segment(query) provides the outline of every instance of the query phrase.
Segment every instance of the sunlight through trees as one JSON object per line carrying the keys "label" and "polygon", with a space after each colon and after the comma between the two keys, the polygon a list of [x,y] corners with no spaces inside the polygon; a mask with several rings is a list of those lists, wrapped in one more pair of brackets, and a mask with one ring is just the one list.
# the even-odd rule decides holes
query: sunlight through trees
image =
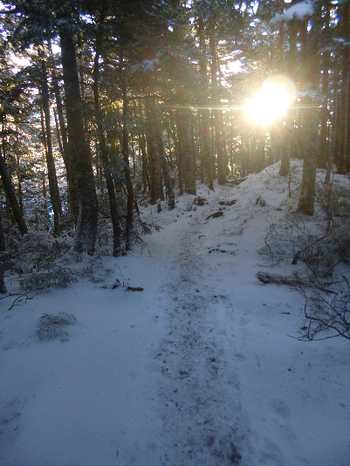
{"label": "sunlight through trees", "polygon": [[[6,230],[10,229],[13,215],[21,235],[29,228],[48,229],[58,238],[68,226],[75,231],[74,249],[93,253],[97,238],[104,237],[114,255],[123,254],[137,239],[144,226],[138,215],[138,203],[160,204],[165,200],[172,209],[177,193],[196,194],[196,182],[201,181],[213,190],[215,179],[219,184],[260,170],[281,159],[280,175],[288,175],[290,158],[305,158],[305,177],[317,167],[327,169],[326,181],[333,171],[346,174],[350,171],[349,26],[349,3],[335,1],[249,2],[195,0],[187,3],[175,0],[84,1],[62,3],[52,0],[15,0],[0,3],[0,75],[0,166],[3,183],[1,212]],[[306,203],[302,186],[300,206]],[[312,176],[304,186],[313,186]],[[304,212],[313,213],[311,204]],[[307,196],[312,205],[313,196]]]}

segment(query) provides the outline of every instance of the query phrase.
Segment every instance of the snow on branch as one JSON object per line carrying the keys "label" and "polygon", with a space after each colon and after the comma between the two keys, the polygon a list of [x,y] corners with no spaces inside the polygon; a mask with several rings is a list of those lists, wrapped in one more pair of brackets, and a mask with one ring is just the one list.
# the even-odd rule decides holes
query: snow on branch
{"label": "snow on branch", "polygon": [[142,67],[144,71],[149,72],[155,71],[159,66],[160,63],[158,58],[156,58],[152,60],[145,59],[142,64]]}
{"label": "snow on branch", "polygon": [[308,1],[303,1],[292,6],[287,9],[281,14],[276,14],[272,20],[271,19],[271,24],[275,24],[285,20],[287,22],[293,20],[291,19],[303,20],[314,13],[314,7],[312,2]]}

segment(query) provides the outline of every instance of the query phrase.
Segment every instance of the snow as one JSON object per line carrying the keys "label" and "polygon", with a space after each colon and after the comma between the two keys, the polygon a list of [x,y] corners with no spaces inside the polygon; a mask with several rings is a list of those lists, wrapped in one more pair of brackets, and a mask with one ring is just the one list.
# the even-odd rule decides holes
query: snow
{"label": "snow", "polygon": [[[215,193],[200,185],[197,193],[208,201],[202,206],[196,205],[194,196],[178,196],[176,210],[157,213],[156,206],[147,208],[144,213],[161,226],[161,230],[149,236],[127,256],[119,258],[106,257],[84,258],[75,268],[91,267],[95,280],[75,282],[66,288],[51,287],[44,291],[28,293],[11,308],[15,295],[0,300],[0,360],[1,368],[0,407],[0,466],[130,466],[230,465],[307,466],[350,466],[350,362],[349,341],[339,338],[310,342],[296,340],[305,321],[303,296],[288,286],[260,284],[255,275],[260,269],[290,276],[296,270],[303,272],[303,265],[284,262],[268,267],[262,252],[269,224],[282,222],[297,200],[297,185],[293,180],[289,193],[288,180],[278,176],[278,163],[236,186],[215,186]],[[74,314],[76,322],[63,327],[69,339],[39,340],[37,332],[42,314]],[[18,293],[18,279],[8,277],[5,284],[11,293]],[[293,161],[293,174],[300,174],[300,162]],[[126,286],[143,287],[144,291],[128,291]],[[222,216],[207,218],[221,208]],[[317,213],[310,222],[316,225],[320,218]]]}
{"label": "snow", "polygon": [[145,72],[152,72],[156,70],[159,66],[159,62],[160,63],[158,58],[156,58],[151,60],[145,59],[142,63],[142,67]]}
{"label": "snow", "polygon": [[308,1],[303,1],[293,5],[285,10],[283,14],[276,14],[274,18],[271,21],[272,24],[278,23],[281,21],[291,21],[292,19],[303,20],[308,17],[313,15],[314,11],[314,7],[312,2]]}

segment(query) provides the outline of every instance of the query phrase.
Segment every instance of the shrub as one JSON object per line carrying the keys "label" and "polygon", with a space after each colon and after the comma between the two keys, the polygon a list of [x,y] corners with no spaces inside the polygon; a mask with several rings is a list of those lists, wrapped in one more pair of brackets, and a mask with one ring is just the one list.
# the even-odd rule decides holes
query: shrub
{"label": "shrub", "polygon": [[76,317],[72,314],[62,312],[58,314],[44,314],[40,319],[39,324],[39,328],[37,331],[38,336],[41,341],[60,338],[62,342],[68,341],[68,334],[64,328],[65,326],[70,325],[76,322]]}

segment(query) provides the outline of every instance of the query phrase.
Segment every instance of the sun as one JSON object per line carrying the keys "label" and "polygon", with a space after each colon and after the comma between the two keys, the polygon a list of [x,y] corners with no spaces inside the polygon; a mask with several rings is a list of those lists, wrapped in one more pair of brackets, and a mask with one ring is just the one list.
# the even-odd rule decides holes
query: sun
{"label": "sun", "polygon": [[275,77],[265,81],[260,91],[249,100],[246,105],[246,110],[249,116],[255,123],[262,124],[269,124],[283,116],[293,100],[294,100],[295,92],[293,84],[291,83],[289,79],[282,77]]}

